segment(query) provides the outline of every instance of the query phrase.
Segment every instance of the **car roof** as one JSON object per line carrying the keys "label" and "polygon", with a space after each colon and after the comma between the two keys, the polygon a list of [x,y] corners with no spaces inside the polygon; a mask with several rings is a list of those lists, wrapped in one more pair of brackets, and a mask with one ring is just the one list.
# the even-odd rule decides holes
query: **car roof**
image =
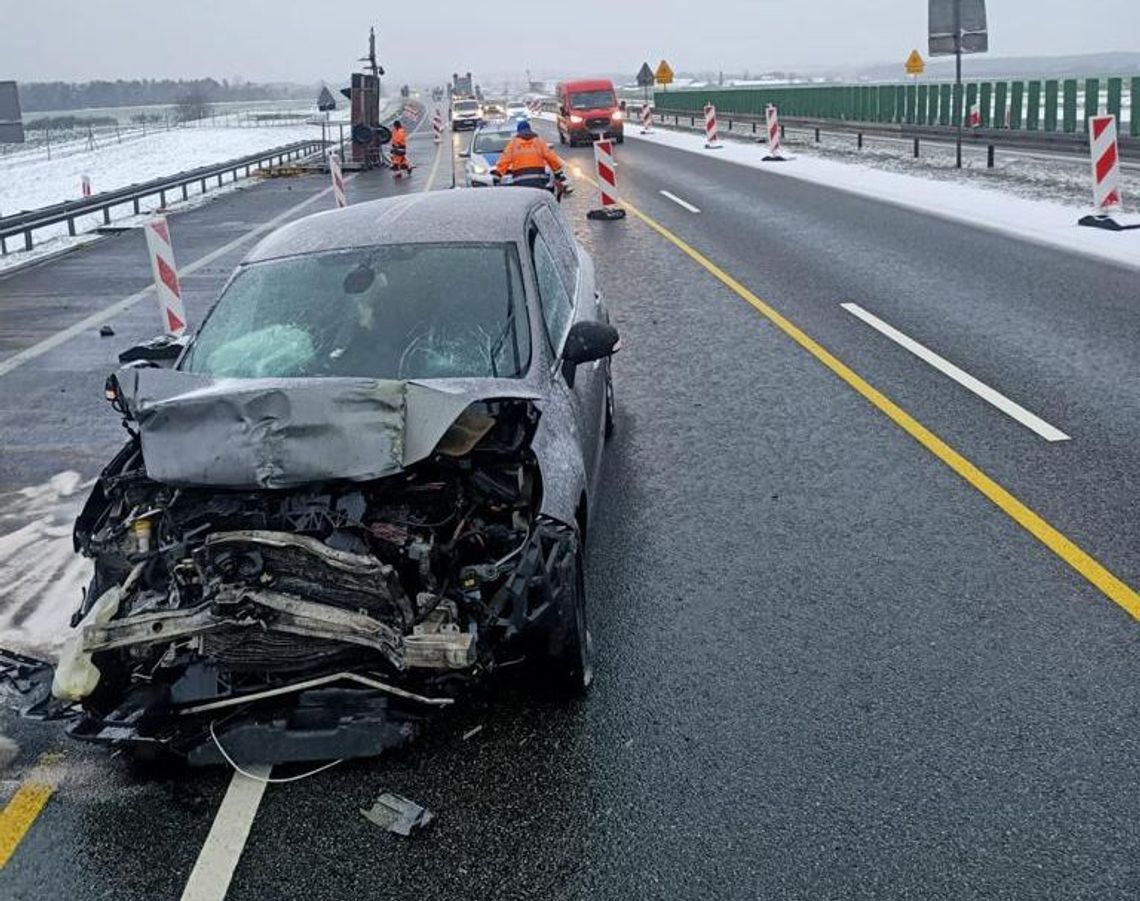
{"label": "car roof", "polygon": [[517,123],[513,121],[503,120],[495,120],[488,122],[476,129],[476,134],[489,132],[496,133],[514,133],[517,128]]}
{"label": "car roof", "polygon": [[549,194],[533,189],[505,188],[489,190],[454,189],[420,193],[353,204],[345,208],[314,214],[288,224],[270,234],[251,250],[242,262],[249,263],[297,255],[373,245],[409,243],[485,242],[492,243],[517,242],[522,238],[526,219],[532,209],[549,202]]}
{"label": "car roof", "polygon": [[570,90],[614,89],[613,81],[609,79],[582,79],[566,81],[562,83],[561,87]]}

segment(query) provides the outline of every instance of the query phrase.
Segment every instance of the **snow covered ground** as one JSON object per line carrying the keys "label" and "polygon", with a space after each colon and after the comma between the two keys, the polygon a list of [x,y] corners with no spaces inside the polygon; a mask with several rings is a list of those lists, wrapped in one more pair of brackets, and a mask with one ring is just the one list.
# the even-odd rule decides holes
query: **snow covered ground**
{"label": "snow covered ground", "polygon": [[[1009,161],[992,176],[981,162],[981,173],[973,166],[961,173],[932,153],[925,164],[916,165],[896,150],[890,155],[860,156],[857,162],[848,154],[816,149],[814,144],[789,145],[787,149],[794,158],[782,163],[764,163],[767,147],[750,141],[725,140],[722,150],[705,150],[703,135],[655,128],[651,135],[641,135],[632,126],[626,130],[627,137],[710,156],[795,179],[825,185],[979,227],[1007,233],[1028,240],[1140,268],[1140,230],[1118,233],[1077,226],[1077,219],[1090,212],[1087,200],[1080,200],[1080,175],[1065,175],[1068,161],[1044,160]],[[1131,174],[1125,182],[1125,199],[1138,197],[1140,180]],[[1083,166],[1084,198],[1090,195],[1088,165]]]}
{"label": "snow covered ground", "polygon": [[71,145],[65,154],[55,153],[49,161],[40,148],[0,158],[0,216],[81,198],[81,178],[88,175],[95,193],[112,190],[266,150],[296,141],[321,137],[320,126],[302,124],[283,126],[236,127],[194,127],[125,135],[122,142],[112,141],[102,143],[92,150]]}
{"label": "snow covered ground", "polygon": [[[248,125],[248,119],[218,117],[216,125],[204,123],[166,130],[123,128],[116,134],[98,134],[92,149],[86,137],[75,137],[53,144],[50,160],[43,144],[32,144],[0,155],[0,217],[81,198],[82,176],[87,175],[96,194],[261,152],[301,140],[322,138],[321,124]],[[21,239],[9,242],[9,254],[0,257],[0,271],[69,247],[99,239],[98,235],[83,232],[103,224],[100,215],[77,220],[78,237],[68,238],[66,225],[37,231],[33,251],[15,250]],[[192,186],[189,202],[169,198],[168,209],[178,209],[208,201],[223,191],[238,189],[252,183],[241,181],[220,189],[213,185],[206,195],[196,195]],[[347,108],[333,113],[327,132],[328,140],[339,140],[341,123],[348,137]],[[146,217],[122,218],[131,212],[127,206],[113,212],[116,226],[139,225]],[[404,101],[398,98],[384,98],[383,117],[393,114]],[[140,202],[145,213],[157,209],[161,200],[158,196]]]}

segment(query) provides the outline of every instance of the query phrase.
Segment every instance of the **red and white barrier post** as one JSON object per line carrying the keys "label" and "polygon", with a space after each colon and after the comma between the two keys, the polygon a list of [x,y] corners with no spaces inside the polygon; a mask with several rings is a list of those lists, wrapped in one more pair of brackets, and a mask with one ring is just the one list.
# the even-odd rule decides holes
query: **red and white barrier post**
{"label": "red and white barrier post", "polygon": [[766,119],[768,152],[763,161],[773,162],[785,160],[782,149],[782,141],[778,115],[778,107],[774,104],[767,104],[766,109]]}
{"label": "red and white barrier post", "polygon": [[973,104],[970,109],[967,123],[969,128],[981,128],[982,124],[981,108],[979,104]]}
{"label": "red and white barrier post", "polygon": [[1118,231],[1140,229],[1140,221],[1134,216],[1124,216],[1118,142],[1117,121],[1114,115],[1090,116],[1088,123],[1090,142],[1094,203],[1095,211],[1092,215],[1081,218],[1078,224]]}
{"label": "red and white barrier post", "polygon": [[613,143],[609,140],[600,140],[593,143],[596,167],[600,188],[601,208],[589,211],[586,218],[594,220],[614,220],[626,218],[626,211],[618,206],[614,193],[616,182],[616,166],[613,154]]}
{"label": "red and white barrier post", "polygon": [[705,149],[722,149],[721,143],[719,142],[715,106],[707,103],[704,109],[705,115],[706,140]]}
{"label": "red and white barrier post", "polygon": [[92,188],[90,179],[88,175],[84,174],[81,178],[81,193],[83,198],[88,198],[92,196]]}
{"label": "red and white barrier post", "polygon": [[647,103],[641,107],[641,134],[648,134],[652,132],[652,107]]}
{"label": "red and white barrier post", "polygon": [[1089,128],[1093,179],[1094,205],[1098,213],[1106,213],[1119,212],[1122,207],[1122,197],[1116,120],[1114,115],[1090,117]]}
{"label": "red and white barrier post", "polygon": [[150,257],[164,331],[174,337],[180,337],[186,330],[186,320],[168,223],[163,215],[146,222],[145,230],[148,252]]}
{"label": "red and white barrier post", "polygon": [[339,209],[347,207],[347,202],[345,192],[345,183],[339,154],[334,150],[329,156],[329,163],[333,190],[336,207]]}

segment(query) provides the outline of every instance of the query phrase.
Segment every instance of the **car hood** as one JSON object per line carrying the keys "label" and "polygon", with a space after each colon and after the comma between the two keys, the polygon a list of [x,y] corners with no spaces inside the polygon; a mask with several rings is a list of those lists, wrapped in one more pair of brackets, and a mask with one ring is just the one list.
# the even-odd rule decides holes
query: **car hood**
{"label": "car hood", "polygon": [[178,486],[207,486],[238,489],[288,488],[315,482],[335,480],[367,481],[390,475],[429,456],[468,406],[481,401],[502,400],[535,401],[541,396],[516,380],[479,378],[408,381],[355,378],[285,379],[220,379],[173,370],[127,368],[117,374],[125,403],[139,430],[144,462],[150,479]]}

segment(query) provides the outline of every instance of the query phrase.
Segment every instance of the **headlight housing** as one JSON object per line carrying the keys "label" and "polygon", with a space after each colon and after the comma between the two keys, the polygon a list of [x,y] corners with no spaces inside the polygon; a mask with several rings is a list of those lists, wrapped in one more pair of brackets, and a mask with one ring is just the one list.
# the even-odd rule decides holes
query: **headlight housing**
{"label": "headlight housing", "polygon": [[485,175],[488,171],[488,167],[483,163],[475,161],[471,161],[469,164],[473,175]]}
{"label": "headlight housing", "polygon": [[611,116],[612,121],[622,121],[624,117],[623,113],[620,109],[613,112]]}
{"label": "headlight housing", "polygon": [[582,124],[585,120],[580,116],[573,113],[570,117],[570,123],[576,125]]}

